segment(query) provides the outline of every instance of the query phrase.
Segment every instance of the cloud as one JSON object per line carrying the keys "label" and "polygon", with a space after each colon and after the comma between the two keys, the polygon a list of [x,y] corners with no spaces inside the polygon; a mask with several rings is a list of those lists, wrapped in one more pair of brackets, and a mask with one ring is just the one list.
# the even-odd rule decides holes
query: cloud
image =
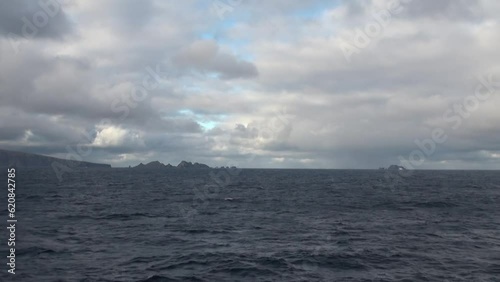
{"label": "cloud", "polygon": [[[418,148],[414,141],[430,138],[433,128],[443,128],[449,139],[439,146],[420,168],[500,168],[498,94],[500,37],[497,17],[500,7],[497,1],[400,1],[400,8],[382,23],[377,17],[391,1],[270,1],[265,3],[245,1],[229,10],[222,19],[211,11],[211,2],[185,1],[173,4],[162,1],[92,1],[62,2],[59,10],[32,36],[23,36],[24,17],[32,22],[34,14],[48,13],[37,1],[3,1],[0,8],[0,147],[64,157],[68,154],[68,147],[84,146],[91,149],[85,160],[111,163],[115,166],[126,166],[157,159],[166,163],[176,163],[184,159],[216,165],[236,165],[244,167],[285,167],[374,168],[395,163]],[[497,91],[465,117],[461,117],[460,108],[482,83],[479,77],[492,78],[490,88]],[[380,30],[369,36],[366,46],[358,47],[348,61],[341,47],[346,42],[355,47],[364,32],[380,24]],[[453,128],[458,118],[461,126]]]}
{"label": "cloud", "polygon": [[174,63],[181,68],[189,68],[198,71],[218,74],[222,79],[251,78],[257,76],[257,68],[251,63],[237,58],[233,55],[220,50],[216,42],[212,40],[203,40],[195,42],[183,50],[173,58]]}
{"label": "cloud", "polygon": [[64,10],[63,1],[49,0],[34,1],[26,0],[21,0],[17,1],[2,1],[0,4],[0,36],[32,38],[39,38],[60,39],[72,32],[72,25],[67,16]]}
{"label": "cloud", "polygon": [[93,142],[93,145],[98,146],[113,146],[122,145],[125,141],[126,137],[130,135],[130,133],[126,130],[122,129],[118,127],[106,127],[99,130],[98,129],[97,135]]}

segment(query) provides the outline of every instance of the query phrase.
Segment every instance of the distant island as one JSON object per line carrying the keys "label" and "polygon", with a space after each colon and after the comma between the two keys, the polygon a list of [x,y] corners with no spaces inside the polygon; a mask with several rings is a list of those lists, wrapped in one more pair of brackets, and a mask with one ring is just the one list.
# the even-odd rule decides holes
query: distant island
{"label": "distant island", "polygon": [[384,170],[395,171],[399,171],[401,170],[406,171],[407,169],[405,167],[397,165],[391,165],[387,168],[382,168],[384,167],[379,168],[379,170]]}
{"label": "distant island", "polygon": [[158,161],[153,161],[146,164],[141,163],[133,168],[134,169],[211,169],[208,165],[196,162],[195,163],[189,162],[183,160],[176,166],[169,164],[166,165]]}
{"label": "distant island", "polygon": [[29,153],[13,151],[4,150],[0,149],[0,166],[10,167],[29,168],[51,168],[53,163],[57,163],[58,165],[62,165],[73,168],[111,168],[111,165],[107,164],[103,164],[87,162],[83,161],[69,160],[57,158],[41,155]]}
{"label": "distant island", "polygon": [[[14,151],[0,149],[0,167],[36,168],[52,168],[55,164],[59,166],[66,166],[72,168],[111,168],[111,164],[105,164],[82,161],[70,160],[29,153]],[[196,162],[194,163],[182,160],[176,167],[170,164],[166,165],[158,161],[153,161],[146,164],[141,163],[134,167],[128,167],[135,169],[211,169],[211,167],[205,164]]]}

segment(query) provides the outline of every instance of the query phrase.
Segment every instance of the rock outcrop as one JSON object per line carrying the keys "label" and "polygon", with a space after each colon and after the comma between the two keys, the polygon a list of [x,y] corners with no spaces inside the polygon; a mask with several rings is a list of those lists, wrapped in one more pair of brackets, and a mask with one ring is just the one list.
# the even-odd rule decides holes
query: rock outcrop
{"label": "rock outcrop", "polygon": [[397,165],[391,165],[386,169],[392,171],[407,170],[405,167]]}
{"label": "rock outcrop", "polygon": [[177,165],[177,168],[193,168],[197,169],[210,168],[208,165],[195,162],[194,164],[190,162],[182,161]]}
{"label": "rock outcrop", "polygon": [[153,161],[146,164],[141,163],[137,166],[133,168],[144,169],[164,169],[168,167],[168,166],[173,167],[169,164],[167,166],[162,163],[158,161]]}
{"label": "rock outcrop", "polygon": [[173,169],[177,168],[182,169],[206,169],[210,168],[208,165],[195,162],[195,163],[185,161],[181,161],[177,166],[173,166],[170,164],[166,165],[158,161],[152,161],[152,162],[145,164],[141,163],[133,168],[140,169]]}

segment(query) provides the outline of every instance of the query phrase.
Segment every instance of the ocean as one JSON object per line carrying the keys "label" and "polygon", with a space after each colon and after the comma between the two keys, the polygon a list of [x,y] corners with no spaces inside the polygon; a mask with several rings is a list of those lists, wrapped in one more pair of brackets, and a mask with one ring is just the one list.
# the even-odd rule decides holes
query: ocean
{"label": "ocean", "polygon": [[51,170],[19,169],[16,174],[16,275],[7,273],[7,184],[2,194],[4,222],[0,249],[3,259],[1,281],[298,281],[500,281],[500,171],[414,171],[394,181],[379,170],[287,170],[259,169],[181,170],[88,169],[65,173],[61,182]]}

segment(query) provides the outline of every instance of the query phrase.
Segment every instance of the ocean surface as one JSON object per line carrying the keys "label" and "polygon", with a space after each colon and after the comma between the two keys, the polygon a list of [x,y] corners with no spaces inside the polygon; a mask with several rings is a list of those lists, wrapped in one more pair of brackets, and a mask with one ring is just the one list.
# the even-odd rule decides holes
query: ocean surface
{"label": "ocean surface", "polygon": [[[7,184],[1,196],[4,222],[0,248],[3,268],[0,281],[315,281],[500,281],[500,171],[414,171],[400,178],[387,177],[386,172],[375,170],[249,170],[187,170],[145,171],[127,169],[90,169],[65,173],[61,182],[51,170],[17,169],[16,192],[16,275],[7,274]],[[6,171],[1,179],[6,183]]]}

